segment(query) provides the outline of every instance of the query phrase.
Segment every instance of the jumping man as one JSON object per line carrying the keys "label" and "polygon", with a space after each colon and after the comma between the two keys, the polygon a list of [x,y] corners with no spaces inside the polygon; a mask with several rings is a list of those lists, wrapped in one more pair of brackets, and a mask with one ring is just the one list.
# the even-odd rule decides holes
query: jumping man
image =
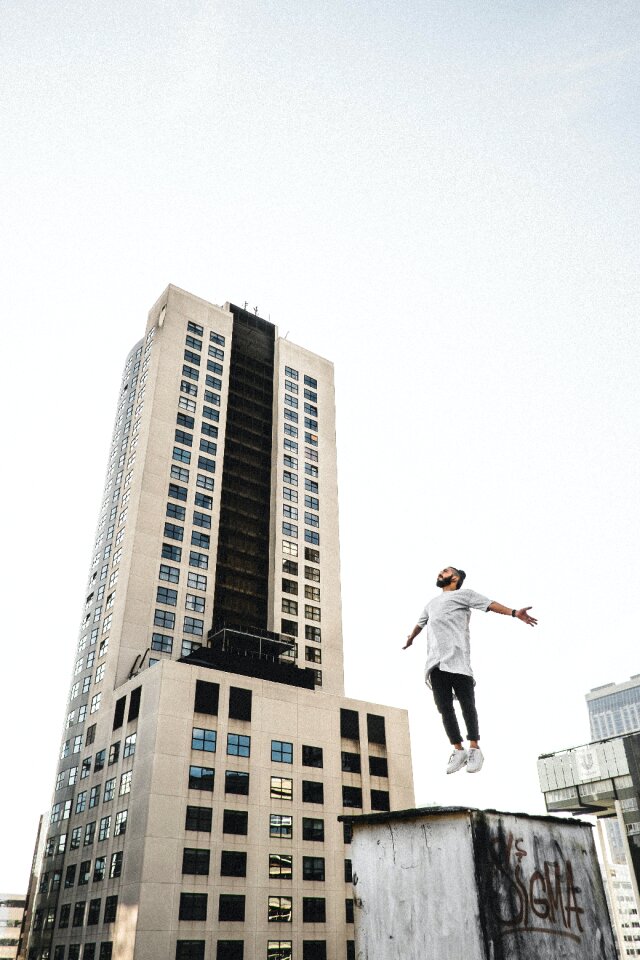
{"label": "jumping man", "polygon": [[[427,603],[415,627],[408,637],[403,649],[408,648],[423,628],[427,624],[427,659],[425,667],[425,681],[430,686],[447,735],[454,748],[447,767],[447,775],[466,767],[468,773],[475,773],[481,769],[484,759],[478,744],[479,738],[478,718],[475,703],[473,674],[470,663],[470,644],[469,625],[471,608],[512,616],[533,627],[538,621],[527,613],[531,608],[512,609],[462,586],[466,576],[465,571],[449,566],[439,573],[436,584],[443,592]],[[454,696],[459,700],[467,731],[469,750],[464,749],[461,734],[453,704]]]}

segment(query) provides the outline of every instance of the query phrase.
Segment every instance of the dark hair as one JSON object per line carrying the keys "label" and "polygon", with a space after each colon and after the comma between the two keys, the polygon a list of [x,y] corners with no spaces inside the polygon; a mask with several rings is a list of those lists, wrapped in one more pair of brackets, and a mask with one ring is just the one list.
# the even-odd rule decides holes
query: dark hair
{"label": "dark hair", "polygon": [[450,569],[454,570],[458,577],[458,582],[456,586],[456,590],[461,588],[466,577],[465,571],[459,568],[451,567]]}

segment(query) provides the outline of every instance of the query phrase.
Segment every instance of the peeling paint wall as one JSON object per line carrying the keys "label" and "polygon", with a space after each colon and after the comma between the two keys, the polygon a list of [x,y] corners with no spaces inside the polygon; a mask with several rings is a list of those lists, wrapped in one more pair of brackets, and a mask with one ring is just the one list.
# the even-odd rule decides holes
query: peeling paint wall
{"label": "peeling paint wall", "polygon": [[437,811],[415,811],[415,817],[389,815],[384,821],[355,823],[352,850],[356,935],[356,960],[580,960],[615,960],[616,953],[590,826],[569,821],[481,811]]}

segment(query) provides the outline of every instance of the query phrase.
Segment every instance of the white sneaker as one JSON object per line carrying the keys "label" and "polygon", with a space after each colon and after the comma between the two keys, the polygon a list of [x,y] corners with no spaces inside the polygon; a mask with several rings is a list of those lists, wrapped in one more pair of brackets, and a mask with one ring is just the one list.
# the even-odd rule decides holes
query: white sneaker
{"label": "white sneaker", "polygon": [[484,758],[480,748],[470,748],[468,752],[467,769],[467,773],[474,773],[479,772],[483,765]]}
{"label": "white sneaker", "polygon": [[448,775],[456,772],[463,768],[467,763],[468,752],[464,749],[460,750],[454,749],[449,760],[446,771]]}

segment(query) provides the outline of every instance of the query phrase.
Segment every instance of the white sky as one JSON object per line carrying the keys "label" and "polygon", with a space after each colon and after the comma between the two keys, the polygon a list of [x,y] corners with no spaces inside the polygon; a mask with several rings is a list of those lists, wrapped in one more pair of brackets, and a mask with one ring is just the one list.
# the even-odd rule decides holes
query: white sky
{"label": "white sky", "polygon": [[[410,709],[417,804],[436,802],[543,812],[535,765],[538,754],[589,740],[585,691],[640,672],[636,586],[640,575],[639,480],[638,184],[640,16],[636,2],[476,0],[344,0],[259,2],[34,0],[6,5],[0,44],[3,67],[0,240],[3,302],[4,526],[0,727],[2,738],[0,809],[0,890],[25,890],[39,812],[48,807],[122,365],[129,349],[143,333],[147,310],[170,281],[214,303],[248,301],[294,340],[336,363],[342,559],[347,694]],[[485,762],[481,776],[444,777],[449,747],[422,677],[424,641],[399,649],[434,587],[436,571],[450,562],[468,570],[468,585],[510,606],[532,604],[541,624],[534,630],[495,615],[473,614],[472,637]]]}

